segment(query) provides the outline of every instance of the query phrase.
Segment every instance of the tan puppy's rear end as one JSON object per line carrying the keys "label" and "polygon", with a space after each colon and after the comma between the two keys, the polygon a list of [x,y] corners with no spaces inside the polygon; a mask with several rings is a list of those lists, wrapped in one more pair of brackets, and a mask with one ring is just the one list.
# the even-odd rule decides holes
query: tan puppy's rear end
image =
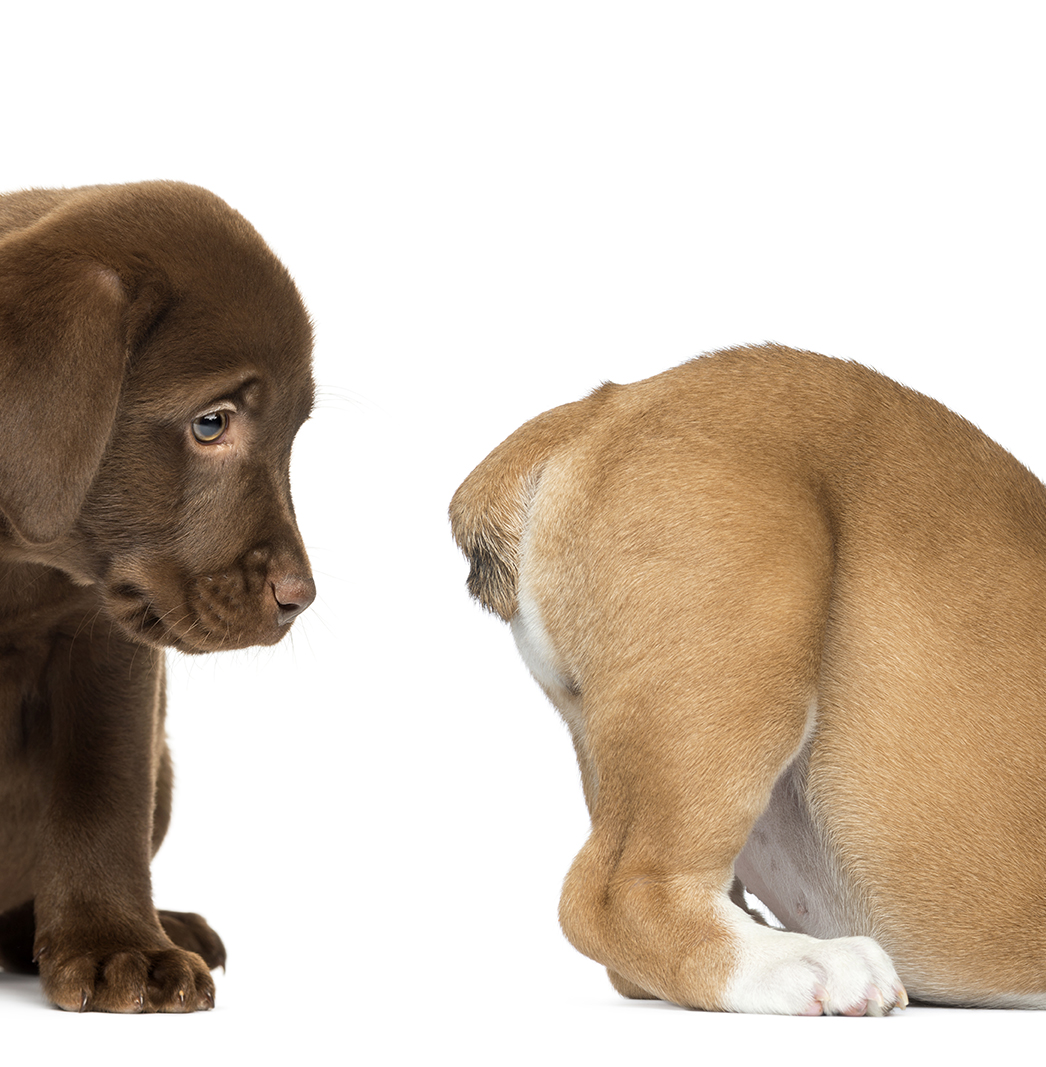
{"label": "tan puppy's rear end", "polygon": [[[509,623],[528,668],[571,727],[592,823],[592,834],[567,875],[561,906],[562,927],[576,948],[606,966],[619,992],[708,1009],[796,1014],[881,1014],[912,997],[958,1005],[1046,1007],[1046,783],[1046,488],[978,429],[936,403],[859,365],[777,347],[724,351],[628,386],[609,385],[527,423],[488,456],[460,487],[450,507],[455,537],[471,563],[470,592]],[[770,929],[744,910],[741,884],[770,905],[787,930]]]}

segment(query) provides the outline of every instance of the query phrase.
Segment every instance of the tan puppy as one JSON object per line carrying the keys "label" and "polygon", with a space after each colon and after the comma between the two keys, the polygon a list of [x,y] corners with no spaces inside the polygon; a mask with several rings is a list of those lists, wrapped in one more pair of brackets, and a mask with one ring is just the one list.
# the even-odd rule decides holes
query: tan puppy
{"label": "tan puppy", "polygon": [[[560,921],[574,946],[607,967],[618,991],[706,1009],[799,1014],[881,1014],[913,997],[955,1005],[1046,1007],[1046,637],[1046,488],[1009,454],[941,405],[856,364],[770,346],[707,356],[631,386],[610,385],[528,422],[486,458],[459,489],[450,508],[455,537],[472,564],[470,592],[508,622],[534,678],[569,723],[593,827],[564,884]],[[741,884],[765,901],[790,932],[762,926],[743,909]]]}

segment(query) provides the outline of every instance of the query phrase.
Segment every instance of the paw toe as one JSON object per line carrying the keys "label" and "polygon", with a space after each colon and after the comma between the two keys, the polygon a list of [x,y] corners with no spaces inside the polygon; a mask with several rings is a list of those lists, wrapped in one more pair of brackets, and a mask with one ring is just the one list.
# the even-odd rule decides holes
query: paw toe
{"label": "paw toe", "polygon": [[64,960],[41,961],[44,992],[52,1002],[67,1011],[95,1011],[117,1013],[189,1012],[212,1009],[214,1005],[214,985],[205,962],[198,955],[173,947],[147,951],[130,950],[114,952],[103,956],[80,955]]}
{"label": "paw toe", "polygon": [[190,1012],[200,1010],[209,1010],[214,1007],[214,985],[204,961],[195,954],[173,949],[167,952],[155,954],[149,976],[147,1001],[149,1005],[148,1010],[163,1012]]}

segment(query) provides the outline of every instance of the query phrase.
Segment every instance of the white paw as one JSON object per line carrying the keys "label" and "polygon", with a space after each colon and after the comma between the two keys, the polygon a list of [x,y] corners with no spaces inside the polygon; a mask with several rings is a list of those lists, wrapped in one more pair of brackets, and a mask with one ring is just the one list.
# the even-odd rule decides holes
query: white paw
{"label": "white paw", "polygon": [[726,986],[723,1008],[735,1012],[797,1015],[884,1015],[895,1006],[906,1007],[907,995],[890,959],[874,940],[865,936],[823,940],[760,926],[740,916],[729,923],[739,940],[737,966]]}

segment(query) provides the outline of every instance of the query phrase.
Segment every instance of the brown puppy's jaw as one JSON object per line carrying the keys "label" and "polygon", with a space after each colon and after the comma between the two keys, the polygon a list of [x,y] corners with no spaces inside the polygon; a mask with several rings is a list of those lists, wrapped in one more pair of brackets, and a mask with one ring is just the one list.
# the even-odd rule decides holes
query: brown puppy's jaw
{"label": "brown puppy's jaw", "polygon": [[105,585],[105,596],[111,618],[131,639],[157,647],[172,647],[187,653],[201,653],[275,644],[284,637],[294,619],[309,607],[315,597],[315,585],[304,560],[281,564],[270,560],[265,550],[253,550],[236,563],[212,573],[189,576],[173,576],[169,568],[157,563],[124,568]]}

